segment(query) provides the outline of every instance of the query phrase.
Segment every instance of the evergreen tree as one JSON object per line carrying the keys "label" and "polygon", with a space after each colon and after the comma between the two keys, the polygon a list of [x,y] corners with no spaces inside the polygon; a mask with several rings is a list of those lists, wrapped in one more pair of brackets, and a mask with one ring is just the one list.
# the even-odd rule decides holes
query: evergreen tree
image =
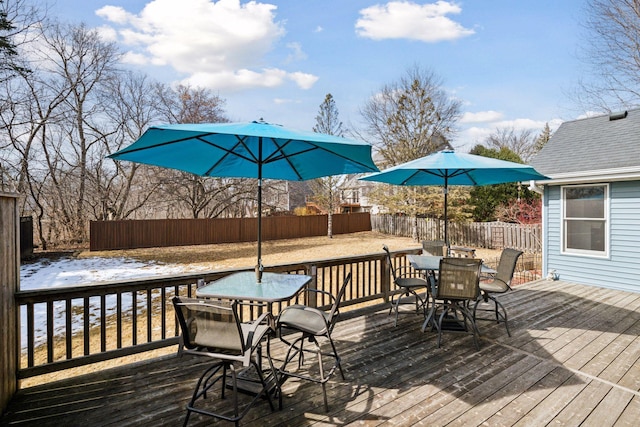
{"label": "evergreen tree", "polygon": [[29,71],[24,67],[18,65],[18,52],[15,44],[13,41],[13,34],[16,29],[3,6],[4,0],[0,0],[0,81],[3,81],[19,73],[24,73]]}
{"label": "evergreen tree", "polygon": [[[332,216],[339,203],[338,187],[341,181],[340,177],[331,176],[316,179],[310,182],[310,186],[313,193],[314,201],[320,210],[327,212],[328,218],[328,225],[327,236],[332,239]],[[328,93],[319,108],[319,112],[316,118],[316,124],[313,128],[314,132],[338,136],[342,137],[344,134],[343,125],[339,118],[339,112],[332,94]]]}

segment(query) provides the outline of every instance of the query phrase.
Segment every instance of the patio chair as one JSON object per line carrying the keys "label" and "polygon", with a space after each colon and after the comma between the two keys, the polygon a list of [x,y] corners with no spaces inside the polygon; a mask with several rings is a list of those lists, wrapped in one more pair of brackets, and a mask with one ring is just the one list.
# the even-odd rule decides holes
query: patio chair
{"label": "patio chair", "polygon": [[[416,308],[416,313],[419,314],[421,306],[423,309],[423,313],[426,314],[428,299],[427,293],[429,284],[426,279],[420,277],[416,277],[417,272],[409,265],[394,267],[392,256],[387,246],[383,244],[383,249],[386,253],[387,259],[394,284],[401,290],[401,294],[393,294],[390,302],[391,306],[389,311],[389,315],[395,311],[395,317],[394,326],[397,326],[398,316],[400,312],[399,307],[402,304],[415,304]],[[404,253],[395,253],[393,258],[403,258],[407,255]],[[423,289],[425,293],[424,298],[417,293]],[[403,297],[409,297],[413,295],[413,300],[409,301],[405,298],[403,302]]]}
{"label": "patio chair", "polygon": [[[178,297],[174,297],[172,300],[182,333],[179,354],[189,354],[211,358],[215,361],[199,378],[191,399],[187,405],[187,415],[184,422],[185,427],[192,412],[234,422],[237,426],[239,421],[258,400],[262,396],[266,396],[273,412],[274,408],[270,393],[270,385],[278,387],[267,341],[267,354],[272,376],[268,382],[262,367],[261,341],[272,329],[270,325],[271,313],[265,313],[252,323],[241,323],[239,319],[237,301],[215,301]],[[224,400],[226,388],[232,388],[233,409],[231,415],[226,404],[220,413],[205,409],[203,400],[207,398],[207,393],[212,394],[210,390],[219,380],[221,385],[220,396]],[[252,367],[251,373],[255,378],[245,377],[244,381],[253,386],[251,393],[255,395],[250,403],[239,406],[239,383],[240,369],[248,371],[247,367]],[[230,378],[232,384],[227,384]]]}
{"label": "patio chair", "polygon": [[447,256],[447,246],[445,241],[439,240],[431,240],[433,241],[426,240],[422,240],[423,255],[443,256]]}
{"label": "patio chair", "polygon": [[[351,280],[351,273],[348,273],[336,296],[329,292],[316,289],[306,289],[306,301],[315,300],[318,293],[329,297],[332,302],[329,312],[307,305],[297,304],[298,297],[296,303],[283,309],[277,318],[276,327],[280,338],[288,347],[284,362],[278,371],[280,376],[279,381],[281,385],[289,377],[296,377],[301,379],[322,384],[325,411],[329,411],[326,389],[326,383],[332,376],[338,368],[344,381],[345,377],[342,369],[341,362],[331,335],[339,315],[339,305]],[[318,375],[301,370],[304,360],[305,352],[314,353],[318,360]],[[318,340],[321,336],[329,342],[331,349],[327,352],[323,352]],[[297,357],[298,359],[298,366],[296,370],[288,370],[287,365]],[[328,356],[334,361],[327,371],[323,361],[323,356]],[[314,350],[310,350],[303,347],[305,340],[314,345]],[[289,334],[293,336],[290,342]]]}
{"label": "patio chair", "polygon": [[[439,348],[441,344],[442,331],[460,332],[472,334],[475,346],[479,351],[478,332],[469,304],[478,298],[480,274],[482,263],[481,259],[463,258],[442,258],[440,262],[437,283],[434,276],[429,277],[432,299],[432,306],[422,327],[423,333],[430,324],[438,331],[438,339],[437,344]],[[441,310],[439,316],[437,310]]]}
{"label": "patio chair", "polygon": [[[502,294],[510,290],[513,277],[517,261],[524,252],[509,248],[505,248],[501,254],[496,274],[492,276],[487,276],[482,278],[480,284],[481,297],[475,302],[473,312],[474,319],[479,320],[495,320],[497,323],[504,322],[508,336],[511,336],[508,324],[508,318],[506,309],[504,307],[493,294]],[[496,318],[477,317],[477,311],[493,312]],[[479,304],[484,303],[492,304],[489,301],[493,302],[493,308],[482,308],[478,309]]]}

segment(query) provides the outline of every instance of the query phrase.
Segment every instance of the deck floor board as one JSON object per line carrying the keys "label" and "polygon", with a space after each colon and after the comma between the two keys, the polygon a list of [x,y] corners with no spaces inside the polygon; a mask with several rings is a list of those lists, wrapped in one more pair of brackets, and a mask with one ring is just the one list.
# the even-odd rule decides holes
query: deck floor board
{"label": "deck floor board", "polygon": [[[507,336],[504,325],[489,321],[480,322],[480,350],[475,350],[471,336],[443,333],[442,348],[437,348],[437,336],[433,331],[420,332],[423,316],[410,313],[401,315],[395,328],[387,306],[346,314],[334,329],[334,338],[343,362],[345,380],[337,372],[327,384],[330,412],[324,411],[321,385],[290,378],[283,386],[283,410],[272,412],[266,401],[259,402],[240,423],[245,426],[388,426],[437,425],[460,426],[609,425],[624,426],[637,425],[640,413],[640,294],[579,285],[566,282],[541,280],[521,285],[499,297],[509,312],[512,337]],[[1,419],[0,426],[170,426],[183,424],[186,406],[198,377],[211,362],[191,356],[166,356],[19,390]],[[286,348],[277,340],[273,340],[272,352],[277,364],[283,359]],[[217,408],[227,408],[230,400],[220,401],[218,391],[210,392],[211,404]],[[211,425],[209,418],[193,414],[189,426]],[[308,357],[304,369],[315,369],[314,360]]]}

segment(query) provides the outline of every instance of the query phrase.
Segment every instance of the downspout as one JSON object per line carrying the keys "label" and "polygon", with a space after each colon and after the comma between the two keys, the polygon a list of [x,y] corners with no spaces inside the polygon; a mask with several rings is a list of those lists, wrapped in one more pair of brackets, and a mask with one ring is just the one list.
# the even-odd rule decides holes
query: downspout
{"label": "downspout", "polygon": [[544,193],[543,188],[538,185],[537,185],[536,181],[532,180],[531,179],[528,188],[531,191],[533,191],[541,195]]}

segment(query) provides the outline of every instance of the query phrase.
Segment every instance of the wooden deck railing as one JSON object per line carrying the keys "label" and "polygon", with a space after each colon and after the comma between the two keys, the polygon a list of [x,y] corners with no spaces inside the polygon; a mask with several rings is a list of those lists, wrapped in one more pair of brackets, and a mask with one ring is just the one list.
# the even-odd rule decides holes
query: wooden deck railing
{"label": "wooden deck railing", "polygon": [[[16,303],[19,307],[22,327],[21,361],[17,377],[26,378],[173,345],[178,342],[179,329],[175,321],[171,300],[174,295],[195,296],[197,279],[214,280],[239,270],[231,269],[204,273],[199,273],[80,286],[21,291],[16,294]],[[371,302],[377,303],[388,300],[391,291],[389,268],[383,253],[271,266],[265,271],[311,275],[313,279],[309,286],[335,293],[347,273],[351,271],[353,278],[342,305],[346,307]],[[252,307],[242,314],[245,319],[257,318],[260,308]],[[309,305],[326,306],[330,301],[303,301]],[[276,315],[288,302],[275,305],[272,309]],[[418,253],[418,249],[401,251],[407,253]]]}
{"label": "wooden deck railing", "polygon": [[[178,344],[179,328],[175,321],[171,298],[175,295],[194,296],[198,279],[203,278],[208,282],[240,270],[230,269],[209,272],[139,279],[101,284],[22,291],[16,292],[15,299],[20,312],[22,350],[20,366],[17,375],[22,379],[117,358]],[[383,252],[363,255],[268,266],[266,271],[294,274],[307,274],[313,277],[309,287],[336,293],[346,274],[352,272],[352,282],[341,305],[347,310],[366,304],[376,304],[388,301],[395,289],[391,286],[390,267]],[[518,283],[536,279],[536,259],[522,260],[517,269]],[[262,307],[248,306],[242,314],[244,320],[254,320],[261,312]],[[326,307],[331,303],[327,300],[300,301],[311,306]],[[277,315],[290,301],[273,305],[272,312]],[[398,251],[406,254],[421,253],[419,248]],[[405,257],[397,257],[393,261],[404,265],[408,264]],[[497,264],[496,260],[483,260],[494,268]]]}

